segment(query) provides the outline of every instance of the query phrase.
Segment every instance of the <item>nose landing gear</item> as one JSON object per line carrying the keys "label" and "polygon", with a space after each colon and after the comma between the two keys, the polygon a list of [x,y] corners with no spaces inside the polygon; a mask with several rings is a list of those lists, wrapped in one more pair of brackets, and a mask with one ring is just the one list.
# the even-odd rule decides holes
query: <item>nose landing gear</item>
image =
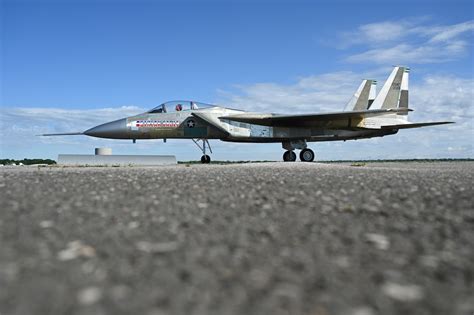
{"label": "nose landing gear", "polygon": [[[211,154],[212,152],[212,150],[210,145],[207,139],[192,139],[194,143],[198,146],[198,148],[202,151],[203,155],[201,158],[201,163],[205,164],[209,164],[211,161],[211,160],[210,156],[206,154],[206,146],[209,150]],[[198,142],[201,141],[202,141],[202,145]]]}
{"label": "nose landing gear", "polygon": [[205,164],[209,164],[211,160],[210,156],[208,155],[203,155],[201,158],[201,163]]}

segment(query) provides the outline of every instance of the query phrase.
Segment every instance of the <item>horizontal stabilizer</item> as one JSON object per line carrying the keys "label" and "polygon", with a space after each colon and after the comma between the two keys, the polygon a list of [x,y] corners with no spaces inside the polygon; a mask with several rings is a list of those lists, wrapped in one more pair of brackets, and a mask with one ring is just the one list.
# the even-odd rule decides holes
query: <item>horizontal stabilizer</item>
{"label": "horizontal stabilizer", "polygon": [[447,122],[437,122],[417,123],[409,123],[405,124],[389,125],[381,126],[381,129],[404,129],[415,128],[438,125],[449,124],[454,123],[455,122],[449,122],[445,121]]}
{"label": "horizontal stabilizer", "polygon": [[84,133],[82,132],[73,132],[69,133],[60,133],[46,134],[36,135],[39,136],[59,136],[76,135],[84,135]]}

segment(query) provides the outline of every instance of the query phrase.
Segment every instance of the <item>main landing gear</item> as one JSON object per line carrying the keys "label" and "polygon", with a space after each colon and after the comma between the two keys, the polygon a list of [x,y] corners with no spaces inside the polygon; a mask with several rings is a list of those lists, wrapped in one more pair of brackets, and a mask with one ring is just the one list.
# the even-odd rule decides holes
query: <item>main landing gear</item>
{"label": "main landing gear", "polygon": [[306,149],[301,150],[300,155],[300,160],[306,162],[310,162],[314,161],[315,156],[314,152],[310,149],[306,148]]}
{"label": "main landing gear", "polygon": [[[310,162],[314,161],[315,156],[314,152],[310,149],[304,149],[300,152],[299,156],[301,161],[304,162]],[[290,150],[287,150],[283,155],[283,161],[288,162],[292,162],[296,161],[297,156],[295,152]]]}
{"label": "main landing gear", "polygon": [[307,148],[307,145],[305,140],[298,140],[294,141],[283,142],[282,147],[287,150],[283,155],[283,161],[288,162],[292,162],[296,161],[297,156],[294,150],[297,149],[301,150],[300,154],[299,155],[301,161],[304,162],[310,162],[314,161],[315,155],[313,151],[311,149]]}
{"label": "main landing gear", "polygon": [[[211,154],[212,152],[212,150],[210,145],[207,139],[192,139],[194,143],[198,146],[198,148],[202,151],[203,155],[201,158],[201,163],[205,164],[209,164],[211,161],[211,160],[210,156],[206,154],[206,146],[209,150]],[[200,145],[200,140],[203,143],[201,144]]]}

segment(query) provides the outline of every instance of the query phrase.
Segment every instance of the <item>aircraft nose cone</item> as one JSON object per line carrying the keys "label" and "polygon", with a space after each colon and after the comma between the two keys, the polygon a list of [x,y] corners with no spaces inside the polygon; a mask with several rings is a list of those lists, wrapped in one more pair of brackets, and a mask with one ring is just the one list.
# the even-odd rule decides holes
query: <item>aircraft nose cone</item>
{"label": "aircraft nose cone", "polygon": [[95,137],[104,138],[109,138],[122,139],[127,138],[128,130],[126,124],[126,118],[122,119],[99,125],[85,131],[84,134]]}

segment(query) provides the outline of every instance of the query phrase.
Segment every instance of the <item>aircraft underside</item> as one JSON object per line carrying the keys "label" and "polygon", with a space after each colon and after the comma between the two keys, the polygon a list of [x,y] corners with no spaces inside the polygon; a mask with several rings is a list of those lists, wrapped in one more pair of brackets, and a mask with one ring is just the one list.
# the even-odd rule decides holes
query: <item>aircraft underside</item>
{"label": "aircraft underside", "polygon": [[323,135],[319,135],[307,137],[262,137],[234,137],[220,138],[220,140],[228,142],[258,143],[281,143],[286,141],[303,140],[307,142],[339,141],[353,140],[370,138],[375,137],[382,137],[386,135],[396,134],[399,130],[359,130],[357,131],[335,131],[331,133],[327,133]]}

